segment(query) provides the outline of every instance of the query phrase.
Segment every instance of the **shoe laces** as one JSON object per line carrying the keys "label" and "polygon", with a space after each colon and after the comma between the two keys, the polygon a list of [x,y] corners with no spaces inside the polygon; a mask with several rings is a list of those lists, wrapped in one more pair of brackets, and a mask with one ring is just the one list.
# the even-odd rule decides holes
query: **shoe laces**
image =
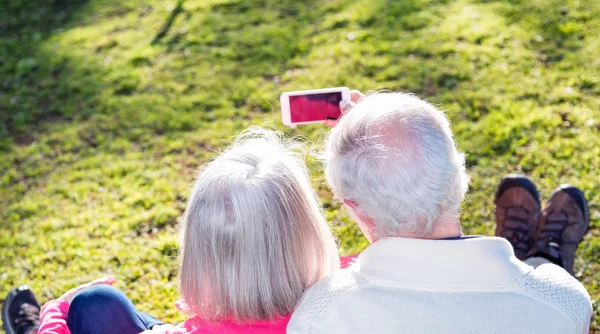
{"label": "shoe laces", "polygon": [[531,247],[534,241],[533,236],[533,231],[531,230],[531,226],[528,222],[530,214],[528,211],[520,207],[511,207],[506,210],[506,220],[504,224],[505,233],[502,235],[509,240],[515,249],[526,253]]}
{"label": "shoe laces", "polygon": [[568,215],[563,212],[550,213],[546,218],[546,221],[543,228],[540,232],[538,239],[547,243],[552,246],[559,247],[562,235],[566,227],[575,223],[570,221]]}
{"label": "shoe laces", "polygon": [[35,306],[30,304],[24,303],[20,308],[19,312],[14,321],[15,328],[17,333],[24,333],[28,330],[35,327],[39,326],[40,312],[39,308]]}
{"label": "shoe laces", "polygon": [[561,241],[562,235],[568,225],[574,224],[570,222],[567,215],[563,212],[549,214],[546,218],[546,221],[537,238],[535,245],[529,253],[528,256],[541,256],[550,260],[554,263],[563,266],[561,251],[561,247],[560,245],[566,242]]}

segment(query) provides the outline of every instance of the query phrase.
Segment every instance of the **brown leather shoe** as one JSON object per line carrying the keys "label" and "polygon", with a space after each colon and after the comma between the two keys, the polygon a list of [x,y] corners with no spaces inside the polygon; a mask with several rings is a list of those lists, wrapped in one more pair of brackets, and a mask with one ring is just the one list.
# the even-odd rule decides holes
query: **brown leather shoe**
{"label": "brown leather shoe", "polygon": [[588,230],[589,226],[589,210],[586,198],[581,190],[569,184],[564,184],[554,190],[544,209],[537,233],[535,245],[528,255],[533,256],[540,256],[560,265],[572,275],[576,249]]}
{"label": "brown leather shoe", "polygon": [[504,177],[498,187],[495,198],[496,231],[495,235],[506,238],[512,245],[518,259],[524,260],[534,244],[539,221],[541,215],[539,194],[536,187],[532,181],[524,175],[514,174],[509,174]]}

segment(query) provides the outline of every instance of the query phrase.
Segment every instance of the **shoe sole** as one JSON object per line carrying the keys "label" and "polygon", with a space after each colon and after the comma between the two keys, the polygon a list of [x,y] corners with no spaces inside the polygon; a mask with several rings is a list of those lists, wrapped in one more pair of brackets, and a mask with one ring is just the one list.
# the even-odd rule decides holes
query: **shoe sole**
{"label": "shoe sole", "polygon": [[2,310],[2,314],[3,328],[5,330],[6,334],[16,334],[10,326],[9,327],[10,322],[8,312],[9,308],[17,294],[18,294],[18,289],[20,288],[16,288],[12,290],[11,290],[7,296],[3,304]]}
{"label": "shoe sole", "polygon": [[541,208],[541,202],[539,193],[533,181],[527,177],[523,175],[519,174],[508,174],[502,178],[501,182],[497,189],[494,202],[508,189],[516,187],[520,187],[526,189],[534,198]]}

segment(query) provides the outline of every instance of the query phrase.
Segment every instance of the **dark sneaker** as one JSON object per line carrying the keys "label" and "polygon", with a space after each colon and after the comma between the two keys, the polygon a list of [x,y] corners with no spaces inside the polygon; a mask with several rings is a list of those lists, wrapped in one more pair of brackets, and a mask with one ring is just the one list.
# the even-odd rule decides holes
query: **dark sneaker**
{"label": "dark sneaker", "polygon": [[496,231],[494,235],[506,238],[512,245],[518,259],[524,260],[534,244],[539,221],[541,215],[539,194],[535,185],[530,179],[522,175],[514,174],[509,174],[503,178],[497,190],[495,198]]}
{"label": "dark sneaker", "polygon": [[23,285],[16,288],[10,291],[4,302],[2,310],[2,315],[3,327],[7,334],[25,334],[31,332],[36,333],[40,323],[39,318],[40,306],[34,294],[27,286]]}
{"label": "dark sneaker", "polygon": [[529,256],[539,256],[544,257],[553,262],[560,265],[572,275],[574,274],[573,267],[576,249],[588,230],[589,226],[589,211],[587,201],[582,191],[574,186],[568,184],[564,184],[554,190],[543,211],[541,221],[538,229],[535,247],[530,252]]}

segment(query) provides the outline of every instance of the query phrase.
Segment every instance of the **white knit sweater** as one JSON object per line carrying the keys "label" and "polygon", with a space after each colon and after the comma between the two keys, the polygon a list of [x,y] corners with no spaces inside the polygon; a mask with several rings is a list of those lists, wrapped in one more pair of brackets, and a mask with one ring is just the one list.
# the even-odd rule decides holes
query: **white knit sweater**
{"label": "white knit sweater", "polygon": [[428,240],[393,238],[380,240],[370,246],[360,255],[355,264],[320,281],[306,293],[293,315],[287,329],[288,333],[528,333],[588,333],[592,309],[589,295],[579,282],[558,266],[546,264],[534,269],[516,258],[510,244],[502,238],[479,237],[459,240]]}

